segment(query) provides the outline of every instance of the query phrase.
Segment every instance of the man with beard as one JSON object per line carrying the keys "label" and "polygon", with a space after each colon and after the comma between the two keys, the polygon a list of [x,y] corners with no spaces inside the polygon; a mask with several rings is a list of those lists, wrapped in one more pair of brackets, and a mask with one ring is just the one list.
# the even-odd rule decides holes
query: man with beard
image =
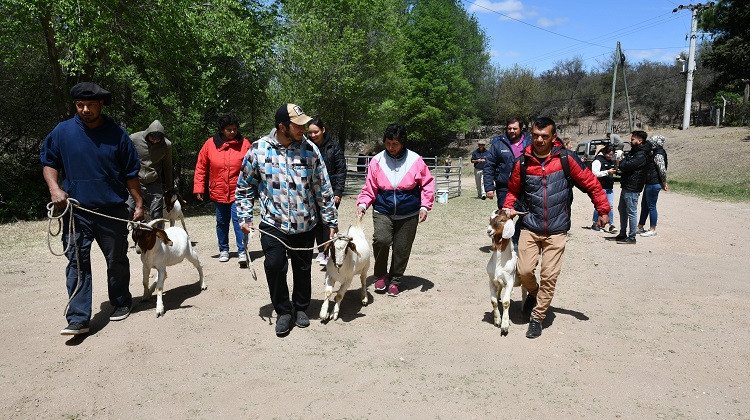
{"label": "man with beard", "polygon": [[[261,234],[261,244],[265,256],[264,267],[272,303],[277,315],[276,336],[284,336],[290,332],[294,311],[294,324],[301,329],[309,326],[309,319],[305,312],[311,302],[311,261],[316,225],[321,222],[318,218],[318,209],[323,220],[329,228],[329,237],[333,237],[338,230],[337,214],[332,187],[319,149],[303,135],[306,125],[311,119],[296,104],[284,104],[277,111],[275,117],[275,128],[267,135],[254,142],[244,158],[236,189],[237,213],[242,230],[248,235],[252,229],[254,202],[257,197],[260,204],[260,221],[257,226]],[[291,260],[293,275],[293,292],[290,300],[287,282],[288,259]]]}

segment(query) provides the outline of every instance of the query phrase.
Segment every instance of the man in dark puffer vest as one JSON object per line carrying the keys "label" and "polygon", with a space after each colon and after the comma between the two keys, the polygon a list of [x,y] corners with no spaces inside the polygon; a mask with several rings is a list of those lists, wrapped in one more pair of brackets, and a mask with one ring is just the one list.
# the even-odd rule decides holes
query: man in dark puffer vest
{"label": "man in dark puffer vest", "polygon": [[[522,181],[520,160],[516,160],[508,185],[508,192],[502,208],[513,218],[517,213],[515,207],[517,201],[523,201],[528,214],[523,218],[518,246],[518,271],[523,286],[529,293],[523,309],[527,313],[532,312],[526,337],[535,338],[541,335],[542,325],[554,294],[555,285],[562,266],[562,259],[567,239],[567,233],[571,226],[570,213],[573,193],[562,165],[560,150],[564,147],[556,135],[556,127],[554,121],[548,118],[540,118],[533,123],[532,142],[524,151],[526,166],[525,182]],[[599,213],[598,226],[603,227],[608,223],[610,207],[605,194],[598,180],[573,153],[567,153],[570,180],[587,193]],[[540,285],[536,283],[534,272],[541,252]]]}

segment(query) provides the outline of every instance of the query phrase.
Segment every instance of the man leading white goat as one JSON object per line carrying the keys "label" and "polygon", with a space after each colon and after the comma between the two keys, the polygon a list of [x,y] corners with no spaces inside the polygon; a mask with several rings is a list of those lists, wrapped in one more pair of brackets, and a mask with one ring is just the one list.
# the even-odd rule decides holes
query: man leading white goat
{"label": "man leading white goat", "polygon": [[[518,201],[523,202],[528,213],[522,220],[518,249],[518,270],[523,287],[527,289],[529,294],[523,306],[524,312],[531,312],[529,325],[526,335],[529,339],[539,337],[542,332],[542,325],[554,294],[556,282],[562,267],[562,259],[567,239],[567,233],[571,226],[570,213],[573,195],[571,182],[586,191],[599,214],[598,225],[603,228],[609,221],[608,215],[610,207],[605,194],[595,176],[579,159],[574,153],[561,154],[563,146],[556,134],[556,126],[552,119],[544,117],[534,121],[532,132],[532,144],[525,148],[521,157],[515,162],[508,185],[508,191],[503,207],[509,217],[514,217],[517,213],[514,206]],[[540,284],[537,284],[534,273],[541,253]],[[567,165],[562,164],[562,156],[567,156]],[[569,166],[569,175],[565,174],[564,166]]]}

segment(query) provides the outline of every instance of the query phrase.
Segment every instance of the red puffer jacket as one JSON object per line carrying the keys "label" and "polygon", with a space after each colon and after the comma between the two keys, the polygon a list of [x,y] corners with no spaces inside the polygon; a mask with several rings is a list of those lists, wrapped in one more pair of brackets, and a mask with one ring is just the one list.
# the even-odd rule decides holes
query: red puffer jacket
{"label": "red puffer jacket", "polygon": [[244,156],[251,147],[251,143],[243,137],[241,142],[236,139],[224,142],[219,134],[206,140],[199,153],[194,175],[194,194],[205,194],[206,176],[208,172],[209,179],[208,186],[210,199],[216,202],[227,204],[235,201],[235,191],[238,177]]}

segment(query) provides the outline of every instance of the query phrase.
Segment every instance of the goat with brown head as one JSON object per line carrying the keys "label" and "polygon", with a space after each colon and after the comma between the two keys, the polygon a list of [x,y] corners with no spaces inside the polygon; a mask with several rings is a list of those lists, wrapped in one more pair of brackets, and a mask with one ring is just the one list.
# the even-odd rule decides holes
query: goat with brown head
{"label": "goat with brown head", "polygon": [[137,227],[133,228],[132,234],[132,238],[135,244],[135,249],[137,254],[151,250],[155,246],[157,237],[161,239],[167,246],[172,246],[172,242],[167,235],[165,230],[155,227],[156,224],[167,220],[163,219],[155,219],[148,223],[146,228]]}
{"label": "goat with brown head", "polygon": [[356,245],[352,242],[352,238],[344,235],[338,235],[335,240],[326,244],[324,248],[324,252],[328,257],[330,262],[338,269],[343,265],[347,254],[350,250],[355,253],[358,257],[362,257],[356,248]]}
{"label": "goat with brown head", "polygon": [[504,251],[509,244],[512,237],[515,231],[515,224],[512,219],[508,217],[505,211],[499,210],[495,210],[490,220],[487,230],[488,235],[492,238],[492,244],[493,250],[497,250]]}

